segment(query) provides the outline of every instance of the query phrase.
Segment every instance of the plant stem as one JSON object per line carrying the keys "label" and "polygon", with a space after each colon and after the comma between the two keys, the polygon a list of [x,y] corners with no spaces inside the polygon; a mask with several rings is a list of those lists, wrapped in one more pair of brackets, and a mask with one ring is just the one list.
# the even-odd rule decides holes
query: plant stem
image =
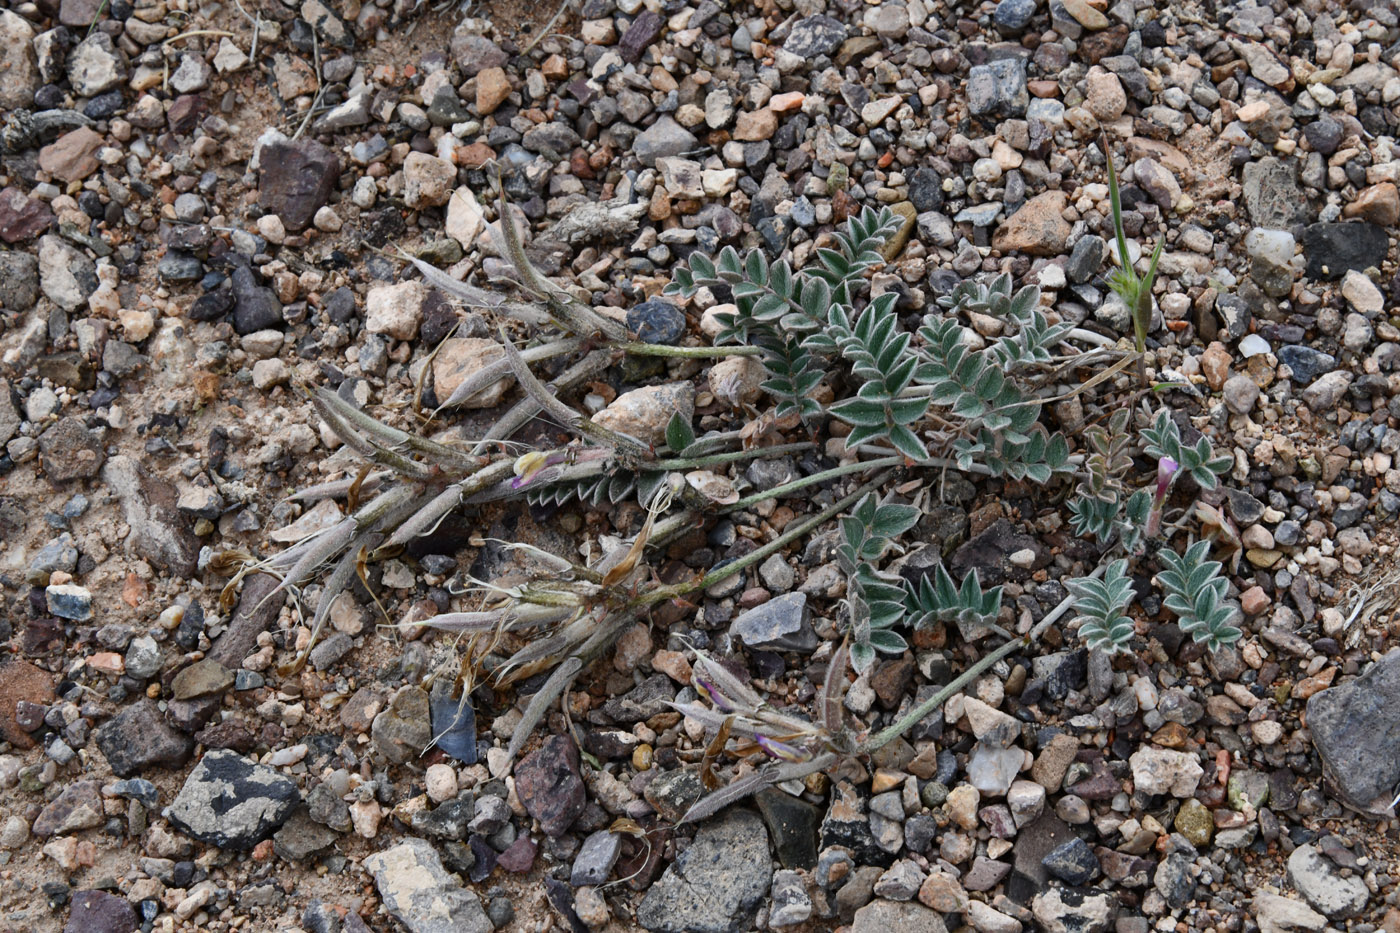
{"label": "plant stem", "polygon": [[[991,469],[980,463],[973,463],[965,471],[954,459],[935,457],[912,462],[914,467],[936,469],[951,469],[963,472],[989,476],[993,475]],[[891,449],[880,445],[869,444],[859,446],[856,450],[860,453],[887,455],[891,454]],[[905,462],[901,454],[900,459],[901,464]]]}
{"label": "plant stem", "polygon": [[849,474],[875,469],[900,466],[904,461],[903,456],[889,456],[874,460],[858,462],[837,467],[801,478],[743,498],[727,507],[726,511],[734,511],[750,507],[768,499],[772,499]]}
{"label": "plant stem", "polygon": [[733,356],[752,357],[761,355],[762,349],[756,346],[738,345],[687,347],[637,342],[624,342],[615,346],[630,355],[693,359],[702,359]]}
{"label": "plant stem", "polygon": [[[473,453],[483,451],[492,441],[507,439],[539,413],[540,409],[534,397],[527,394],[491,427],[473,449]],[[552,385],[556,393],[568,391],[594,374],[603,370],[613,361],[613,354],[611,350],[598,349],[587,354],[553,381]],[[582,418],[581,414],[574,412],[575,417]]]}
{"label": "plant stem", "polygon": [[859,749],[859,754],[867,754],[877,750],[900,736],[960,691],[998,661],[1029,645],[1031,640],[1027,637],[1013,640],[1008,642],[984,657],[941,690],[913,709],[895,723],[868,739]]}
{"label": "plant stem", "polygon": [[789,526],[779,537],[736,560],[715,569],[698,580],[658,588],[642,595],[634,605],[640,609],[666,600],[683,596],[695,591],[707,588],[764,560],[851,506],[867,493],[876,489],[891,475],[886,470],[856,490],[810,518]]}
{"label": "plant stem", "polygon": [[797,453],[812,449],[814,445],[808,441],[742,451],[735,451],[706,456],[666,458],[655,461],[647,465],[647,469],[667,470],[696,469],[722,465],[746,460],[779,456],[790,453]]}

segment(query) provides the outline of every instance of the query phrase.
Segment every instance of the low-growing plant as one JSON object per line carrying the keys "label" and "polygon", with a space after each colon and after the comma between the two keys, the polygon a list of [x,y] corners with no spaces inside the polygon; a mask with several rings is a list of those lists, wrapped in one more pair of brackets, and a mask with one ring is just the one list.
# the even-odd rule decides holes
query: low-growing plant
{"label": "low-growing plant", "polygon": [[1148,269],[1144,275],[1139,275],[1134,268],[1123,223],[1120,191],[1112,154],[1105,135],[1103,139],[1103,149],[1106,160],[1111,212],[1116,246],[1118,267],[1110,272],[1106,279],[1108,286],[1124,302],[1130,313],[1134,331],[1135,348],[1137,353],[1136,367],[1141,385],[1148,385],[1144,357],[1146,350],[1146,337],[1152,315],[1153,302],[1152,291],[1160,258],[1165,242],[1165,237],[1159,238],[1149,260]]}
{"label": "low-growing plant", "polygon": [[[892,212],[867,208],[817,245],[809,269],[726,247],[715,258],[693,252],[665,291],[689,299],[705,289],[734,301],[714,347],[657,346],[638,342],[621,326],[548,281],[531,265],[503,199],[500,205],[502,242],[529,302],[512,302],[455,280],[420,259],[410,259],[427,280],[468,306],[486,307],[499,317],[547,318],[555,328],[519,348],[502,333],[503,356],[470,376],[432,416],[513,375],[523,395],[476,440],[449,444],[389,426],[335,392],[307,388],[307,396],[326,425],[368,463],[356,476],[299,490],[300,502],[344,498],[346,518],[268,559],[244,561],[240,575],[259,570],[279,574],[281,591],[324,578],[309,642],[287,670],[296,669],[318,637],[333,598],[364,575],[368,562],[396,553],[459,509],[514,497],[540,508],[603,506],[634,498],[647,515],[638,533],[582,563],[506,541],[528,561],[525,582],[466,579],[469,608],[402,624],[450,632],[460,637],[462,694],[488,675],[496,688],[544,675],[511,737],[507,763],[584,668],[610,650],[621,633],[665,602],[687,605],[690,598],[802,542],[828,522],[838,522],[837,563],[847,579],[840,644],[831,653],[815,721],[769,706],[745,681],[702,652],[694,665],[696,690],[710,705],[683,702],[678,708],[711,730],[701,774],[712,790],[688,815],[696,819],[758,788],[811,773],[887,745],[996,662],[1033,646],[1043,631],[1073,609],[1090,649],[1121,653],[1133,638],[1131,570],[1157,550],[1167,606],[1191,635],[1213,651],[1239,637],[1224,599],[1228,586],[1202,540],[1177,559],[1168,539],[1196,513],[1185,507],[1165,526],[1173,482],[1182,474],[1209,490],[1232,463],[1204,439],[1187,446],[1167,408],[1154,414],[1121,404],[1104,424],[1083,428],[1082,453],[1073,454],[1071,438],[1046,426],[1047,405],[1104,384],[1132,361],[1111,340],[1056,320],[1033,285],[1014,290],[1008,273],[962,283],[908,328],[894,292],[870,295],[871,274],[883,261],[879,249],[902,221]],[[984,588],[975,568],[957,582],[942,563],[909,581],[879,566],[920,521],[924,496],[949,469],[1039,486],[1078,481],[1069,509],[1072,530],[1097,541],[1106,561],[1086,577],[1064,581],[1071,595],[1030,629],[1013,636],[1002,629],[1002,587]],[[666,426],[663,444],[652,445],[603,426],[563,401],[625,354],[695,360],[747,354],[762,362],[771,407],[757,421],[806,426],[807,440],[760,445],[753,424],[697,436],[692,422],[677,413]],[[907,651],[906,630],[953,624],[967,643],[990,634],[1006,639],[946,687],[873,735],[842,712],[848,671],[868,672],[879,656]],[[715,519],[821,490],[820,506],[796,516],[745,555],[681,582],[663,583],[650,568],[655,547]],[[754,460],[811,454],[804,475],[756,492],[722,475]],[[531,449],[513,439],[537,415],[573,433],[570,443]],[[723,755],[777,759],[723,788],[712,770]],[[1097,370],[1066,395],[1051,388],[1065,371]],[[818,444],[830,418],[844,425],[841,445]],[[1134,481],[1143,457],[1157,461],[1156,479]],[[533,370],[543,363],[557,373],[547,385]],[[841,455],[839,463],[811,463],[825,450]]]}

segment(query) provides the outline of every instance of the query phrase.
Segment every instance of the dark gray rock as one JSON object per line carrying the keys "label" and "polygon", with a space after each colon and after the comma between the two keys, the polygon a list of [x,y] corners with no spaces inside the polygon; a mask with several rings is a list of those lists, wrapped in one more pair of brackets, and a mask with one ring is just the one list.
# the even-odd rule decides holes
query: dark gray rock
{"label": "dark gray rock", "polygon": [[478,758],[475,712],[468,697],[466,704],[451,695],[452,684],[438,680],[434,685],[430,698],[431,710],[431,721],[435,746],[451,757],[466,764],[474,764]]}
{"label": "dark gray rock", "polygon": [[956,580],[960,580],[974,567],[978,568],[981,582],[988,587],[1004,582],[1010,573],[1025,571],[1017,567],[1014,572],[1007,559],[1012,554],[1024,549],[1036,551],[1036,559],[1031,566],[1031,570],[1044,566],[1049,561],[1049,552],[1037,538],[1017,532],[1007,519],[1003,518],[996,521],[981,533],[959,547],[949,561],[949,569]]}
{"label": "dark gray rock", "polygon": [[1012,35],[1019,33],[1028,25],[1037,8],[1038,0],[999,0],[994,13],[994,22],[996,26],[1003,34]]}
{"label": "dark gray rock", "polygon": [[676,156],[695,149],[698,145],[697,138],[668,115],[662,115],[651,127],[637,135],[633,143],[633,152],[643,165],[653,166],[657,158]]}
{"label": "dark gray rock", "polygon": [[599,830],[588,836],[584,841],[572,865],[570,880],[575,887],[604,884],[609,877],[621,851],[621,838],[618,834],[604,830]]}
{"label": "dark gray rock", "polygon": [[1303,132],[1312,149],[1324,156],[1330,156],[1335,153],[1346,132],[1338,122],[1325,114],[1316,120],[1304,125]]}
{"label": "dark gray rock", "polygon": [[1371,666],[1361,677],[1312,695],[1307,704],[1307,722],[1332,791],[1343,803],[1362,812],[1379,815],[1388,813],[1400,782],[1400,649],[1394,649]]}
{"label": "dark gray rock", "polygon": [[670,345],[676,344],[685,333],[687,328],[687,322],[684,314],[676,304],[662,299],[652,299],[637,305],[627,311],[626,323],[629,330],[637,335],[638,339],[645,343]]}
{"label": "dark gray rock", "polygon": [[472,115],[460,98],[456,89],[450,85],[443,85],[435,92],[427,112],[428,121],[433,125],[446,127],[472,119]]}
{"label": "dark gray rock", "polygon": [[691,806],[703,796],[704,790],[696,769],[681,768],[660,774],[644,787],[643,796],[663,818],[673,823],[679,823]]}
{"label": "dark gray rock", "polygon": [[1277,352],[1280,363],[1288,366],[1292,371],[1291,379],[1296,383],[1304,385],[1311,383],[1320,376],[1335,369],[1338,363],[1334,356],[1307,346],[1296,345],[1281,347]]}
{"label": "dark gray rock", "polygon": [[430,699],[428,693],[419,687],[409,685],[396,692],[387,708],[376,716],[372,724],[371,735],[375,750],[394,763],[401,763],[417,758],[428,745],[432,737],[430,718]]}
{"label": "dark gray rock", "polygon": [[0,253],[0,307],[12,311],[25,311],[33,307],[40,294],[37,256],[24,252],[8,250]]}
{"label": "dark gray rock", "polygon": [[521,141],[521,146],[531,152],[548,153],[567,159],[570,152],[580,144],[580,137],[571,127],[563,123],[552,122],[538,125],[526,132]]}
{"label": "dark gray rock", "polygon": [[157,274],[163,282],[179,284],[199,280],[203,275],[203,266],[198,257],[187,253],[171,250],[157,263]]}
{"label": "dark gray rock", "polygon": [[477,801],[474,814],[469,825],[469,831],[484,836],[492,836],[501,830],[510,820],[511,814],[509,806],[503,798],[488,794],[483,796]]}
{"label": "dark gray rock", "polygon": [[71,583],[50,585],[45,591],[45,601],[53,615],[76,622],[86,622],[92,618],[92,592],[86,587],[81,587]]}
{"label": "dark gray rock", "polygon": [[335,152],[315,140],[304,138],[300,140],[270,143],[261,149],[259,157],[259,201],[264,210],[278,215],[288,231],[298,232],[310,225],[316,211],[327,202],[339,176],[341,166]]}
{"label": "dark gray rock", "polygon": [[1086,680],[1088,669],[1088,653],[1084,648],[1071,651],[1064,651],[1035,657],[1032,662],[1034,676],[1044,683],[1045,694],[1052,699],[1063,700],[1069,692],[1082,686]]}
{"label": "dark gray rock", "polygon": [[1225,294],[1218,297],[1215,304],[1215,312],[1219,319],[1226,336],[1232,340],[1241,339],[1249,330],[1253,315],[1249,304],[1242,298],[1237,295]]}
{"label": "dark gray rock", "polygon": [[744,476],[759,491],[767,491],[794,480],[798,476],[795,463],[788,457],[772,458],[756,459],[745,469]]}
{"label": "dark gray rock", "polygon": [[124,341],[109,338],[103,347],[102,366],[103,370],[119,378],[124,378],[136,372],[148,362],[148,358],[137,351],[135,347]]}
{"label": "dark gray rock", "polygon": [[816,806],[775,788],[767,788],[756,795],[755,801],[767,827],[776,855],[785,869],[810,869],[815,867],[817,859],[817,833],[822,814]]}
{"label": "dark gray rock", "polygon": [[1225,490],[1230,517],[1242,528],[1256,523],[1261,520],[1265,509],[1265,504],[1244,490],[1230,488]]}
{"label": "dark gray rock", "polygon": [[153,767],[178,767],[187,761],[193,749],[193,741],[167,724],[155,702],[149,699],[143,699],[125,709],[95,731],[94,737],[114,774],[124,778],[138,775]]}
{"label": "dark gray rock", "polygon": [[230,750],[214,750],[206,753],[188,777],[179,794],[165,813],[172,824],[199,841],[226,848],[246,850],[266,838],[285,822],[301,800],[296,784],[273,769],[256,763]]}
{"label": "dark gray rock", "polygon": [[[416,831],[439,839],[460,841],[466,838],[470,826],[474,825],[474,803],[470,796],[464,796],[445,801],[432,809],[415,812],[411,818],[411,826]],[[502,828],[498,824],[495,829]]]}
{"label": "dark gray rock", "polygon": [[832,54],[847,37],[846,27],[836,19],[825,15],[803,17],[793,25],[783,45],[783,49],[805,59],[811,59],[817,56]]}
{"label": "dark gray rock", "polygon": [[1024,116],[1029,102],[1026,63],[1022,58],[1007,58],[972,67],[969,72],[966,91],[969,109],[973,116],[1010,118]]}
{"label": "dark gray rock", "polygon": [[325,783],[317,783],[308,793],[306,797],[309,816],[316,821],[340,832],[347,832],[353,827],[347,803],[334,793],[333,789]]}
{"label": "dark gray rock", "polygon": [[453,35],[450,46],[453,58],[468,78],[473,77],[481,71],[489,68],[505,66],[510,60],[510,55],[486,37],[472,34]]}
{"label": "dark gray rock", "polygon": [[811,652],[817,647],[818,638],[810,622],[806,595],[802,593],[787,593],[745,612],[735,619],[730,628],[731,636],[739,638],[748,647],[762,650]]}
{"label": "dark gray rock", "polygon": [[1196,882],[1191,872],[1193,859],[1185,853],[1177,851],[1169,854],[1158,864],[1154,879],[1154,886],[1171,908],[1180,909],[1184,907],[1195,897]]}
{"label": "dark gray rock", "polygon": [[821,824],[819,848],[824,850],[833,845],[848,848],[857,862],[861,865],[887,867],[895,861],[895,854],[886,851],[879,846],[872,832],[866,808],[866,800],[857,789],[848,782],[843,782],[837,784],[826,813]]}
{"label": "dark gray rock", "polygon": [[760,817],[749,809],[735,809],[702,826],[691,845],[682,852],[657,883],[653,885],[637,910],[637,921],[652,933],[733,933],[752,928],[752,920],[770,885],[771,869],[767,836]]}
{"label": "dark gray rock", "polygon": [[355,44],[355,36],[352,28],[338,13],[320,0],[305,0],[300,7],[302,17],[313,27],[323,43],[339,49],[352,49]]}
{"label": "dark gray rock", "polygon": [[1086,885],[1100,874],[1099,862],[1092,849],[1083,839],[1076,836],[1055,848],[1042,859],[1042,864],[1050,874],[1069,884],[1079,886]]}
{"label": "dark gray rock", "polygon": [[943,177],[930,167],[921,167],[914,170],[909,179],[909,199],[920,214],[940,210],[944,202],[944,192],[942,187]]}
{"label": "dark gray rock", "polygon": [[282,305],[271,288],[259,286],[255,273],[247,266],[237,266],[231,275],[234,304],[234,330],[241,335],[246,335],[257,331],[279,327],[283,324]]}
{"label": "dark gray rock", "polygon": [[326,671],[341,660],[353,647],[353,641],[349,635],[342,632],[335,632],[323,640],[312,649],[308,656],[311,666],[318,671]]}
{"label": "dark gray rock", "polygon": [[114,782],[104,788],[104,792],[139,802],[149,810],[157,810],[159,799],[159,791],[151,781],[141,778],[131,778]]}
{"label": "dark gray rock", "polygon": [[300,925],[307,933],[361,933],[369,930],[363,924],[358,915],[352,911],[341,911],[332,905],[315,898],[308,905],[301,915]]}
{"label": "dark gray rock", "polygon": [[1074,837],[1073,831],[1048,808],[1041,816],[1021,829],[1016,840],[1012,873],[1007,883],[1006,892],[1007,896],[1018,903],[1027,904],[1036,893],[1046,888],[1050,876],[1042,861],[1048,854]]}
{"label": "dark gray rock", "polygon": [[312,819],[304,808],[297,810],[273,836],[275,853],[282,858],[295,862],[302,861],[334,844],[339,837],[335,831]]}
{"label": "dark gray rock", "polygon": [[1363,271],[1370,266],[1380,267],[1384,262],[1388,251],[1389,241],[1385,228],[1375,224],[1361,222],[1349,223],[1314,223],[1304,228],[1302,240],[1303,254],[1307,257],[1306,276],[1312,279],[1339,279],[1349,270]]}
{"label": "dark gray rock", "polygon": [[1072,283],[1082,284],[1090,281],[1102,268],[1104,259],[1106,243],[1102,237],[1094,234],[1087,234],[1079,238],[1075,243],[1065,267],[1066,278]]}

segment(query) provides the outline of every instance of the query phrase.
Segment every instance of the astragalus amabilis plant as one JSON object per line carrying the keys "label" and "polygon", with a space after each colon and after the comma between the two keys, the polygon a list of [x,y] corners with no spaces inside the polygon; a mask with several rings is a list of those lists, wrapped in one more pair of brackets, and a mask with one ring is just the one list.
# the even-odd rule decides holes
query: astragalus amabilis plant
{"label": "astragalus amabilis plant", "polygon": [[[963,283],[924,316],[916,334],[901,326],[894,292],[871,295],[870,275],[884,262],[879,250],[900,221],[888,210],[865,210],[817,246],[814,265],[799,270],[727,248],[714,258],[694,253],[666,291],[689,299],[703,287],[734,296],[715,347],[660,346],[637,342],[624,326],[578,301],[534,270],[502,202],[501,251],[512,260],[529,303],[520,304],[456,281],[421,260],[411,259],[428,282],[472,307],[549,322],[520,348],[502,334],[503,355],[468,377],[441,406],[447,409],[510,374],[524,393],[477,442],[447,445],[387,426],[330,390],[306,390],[319,415],[367,464],[356,477],[297,492],[300,501],[346,497],[348,514],[338,523],[270,559],[243,567],[278,573],[284,590],[326,577],[311,629],[314,643],[332,600],[373,562],[431,531],[451,512],[506,498],[553,506],[575,499],[597,506],[634,497],[647,516],[639,532],[587,566],[518,542],[505,545],[528,553],[537,571],[523,584],[469,579],[468,607],[410,623],[459,635],[461,698],[485,678],[498,689],[547,673],[514,731],[503,764],[507,767],[537,724],[585,667],[608,653],[621,633],[668,600],[680,602],[789,548],[840,516],[840,564],[848,583],[823,688],[812,717],[774,708],[715,659],[698,652],[693,687],[710,705],[682,704],[681,711],[710,730],[705,750],[690,752],[709,788],[721,786],[713,767],[722,759],[764,761],[697,805],[688,818],[697,819],[766,785],[800,778],[888,744],[997,662],[1024,648],[1073,608],[1085,619],[1087,602],[1068,598],[1034,625],[1002,609],[999,587],[984,591],[975,572],[955,582],[942,567],[915,586],[879,568],[897,550],[949,470],[1035,486],[1088,477],[1095,504],[1081,507],[1086,533],[1135,562],[1160,530],[1170,476],[1154,495],[1127,496],[1131,458],[1071,455],[1071,440],[1042,424],[1043,406],[1102,386],[1134,361],[1132,354],[1102,335],[1057,323],[1042,309],[1038,288],[1012,289],[1009,275]],[[761,387],[775,405],[764,413],[745,406],[731,386],[710,386],[716,397],[732,397],[744,418],[739,429],[696,436],[689,417],[672,416],[662,445],[646,443],[591,420],[563,400],[629,354],[679,358],[757,357],[767,377]],[[941,691],[880,731],[847,722],[841,711],[848,670],[867,671],[878,653],[900,654],[908,645],[896,628],[954,624],[975,663]],[[648,562],[648,549],[728,513],[754,509],[799,494],[820,503],[743,556],[679,583],[660,583]],[[806,453],[837,455],[836,465],[749,495],[727,472],[751,459]],[[567,428],[576,439],[551,449],[525,449],[513,437],[536,416]],[[973,315],[999,322],[1000,337],[983,341],[963,322]],[[1118,628],[1098,639],[1106,650],[1123,650],[1133,631]],[[548,360],[560,374],[547,385],[531,369]],[[1071,592],[1091,592],[1105,568],[1099,568]],[[1004,641],[992,651],[971,646],[987,636]],[[1049,388],[1067,380],[1078,387],[1056,396]],[[1119,417],[1113,431],[1125,434],[1129,418]],[[829,433],[828,415],[847,429]]]}

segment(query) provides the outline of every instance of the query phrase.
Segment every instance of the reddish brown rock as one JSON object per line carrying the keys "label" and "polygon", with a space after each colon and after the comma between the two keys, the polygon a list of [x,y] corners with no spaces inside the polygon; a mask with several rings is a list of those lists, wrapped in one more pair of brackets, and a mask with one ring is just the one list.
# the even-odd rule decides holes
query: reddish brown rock
{"label": "reddish brown rock", "polygon": [[511,86],[503,67],[484,68],[478,75],[476,81],[476,105],[479,114],[483,116],[491,114],[503,103],[511,92]]}
{"label": "reddish brown rock", "polygon": [[507,871],[518,874],[529,872],[533,864],[537,850],[536,844],[527,836],[521,836],[498,857],[497,864]]}
{"label": "reddish brown rock", "polygon": [[52,702],[54,698],[52,676],[27,661],[13,660],[0,665],[0,737],[19,748],[32,748],[36,741],[16,722],[16,705],[23,701],[44,705]]}
{"label": "reddish brown rock", "polygon": [[772,137],[776,131],[778,123],[777,115],[772,110],[765,107],[761,110],[739,113],[736,123],[733,138],[740,141],[757,141],[766,140]]}
{"label": "reddish brown rock", "polygon": [[54,216],[47,203],[35,198],[30,198],[22,191],[11,186],[0,191],[0,238],[10,244],[34,238],[49,228]]}
{"label": "reddish brown rock", "polygon": [[569,737],[556,735],[547,739],[540,749],[520,761],[515,768],[516,791],[527,812],[538,821],[547,836],[556,837],[562,835],[583,811],[586,801],[585,789],[579,770],[577,749]]}
{"label": "reddish brown rock", "polygon": [[192,132],[197,124],[208,112],[208,106],[201,97],[195,94],[186,94],[178,97],[173,101],[165,115],[168,124],[172,132],[179,134],[184,134]]}
{"label": "reddish brown rock", "polygon": [[1392,228],[1400,221],[1400,191],[1393,182],[1383,182],[1371,186],[1359,192],[1355,201],[1344,208],[1344,216],[1351,218],[1358,217],[1368,222]]}
{"label": "reddish brown rock", "polygon": [[317,209],[326,203],[335,186],[340,170],[339,158],[332,150],[314,140],[302,139],[294,142],[279,142],[263,147],[259,157],[259,199],[264,210],[277,214],[288,231],[298,232],[310,225]]}
{"label": "reddish brown rock", "polygon": [[80,127],[65,134],[39,151],[39,165],[41,169],[60,181],[69,182],[83,180],[98,169],[97,153],[103,143],[102,135],[87,127]]}
{"label": "reddish brown rock", "polygon": [[68,923],[64,926],[64,933],[132,933],[139,927],[136,915],[131,905],[124,897],[97,890],[87,890],[76,893],[73,897]]}
{"label": "reddish brown rock", "polygon": [[1048,191],[1030,200],[997,228],[993,241],[994,247],[1002,252],[1015,250],[1034,255],[1055,256],[1063,253],[1072,226],[1062,216],[1067,204],[1067,195],[1060,191]]}

